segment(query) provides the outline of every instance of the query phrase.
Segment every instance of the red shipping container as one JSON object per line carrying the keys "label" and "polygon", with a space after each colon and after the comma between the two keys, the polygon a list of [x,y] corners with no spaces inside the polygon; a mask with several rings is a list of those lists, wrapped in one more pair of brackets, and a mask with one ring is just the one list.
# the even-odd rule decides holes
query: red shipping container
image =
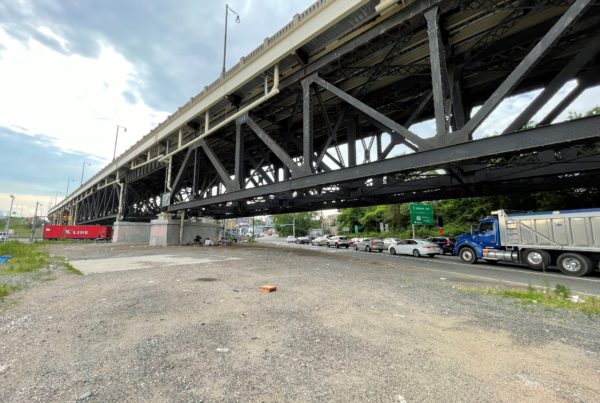
{"label": "red shipping container", "polygon": [[112,236],[112,226],[90,225],[45,225],[43,231],[43,239],[110,239]]}

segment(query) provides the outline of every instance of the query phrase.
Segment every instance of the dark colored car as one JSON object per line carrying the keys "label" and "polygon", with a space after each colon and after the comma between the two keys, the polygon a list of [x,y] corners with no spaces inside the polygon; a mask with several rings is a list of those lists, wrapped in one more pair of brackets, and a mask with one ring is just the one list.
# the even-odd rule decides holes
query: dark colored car
{"label": "dark colored car", "polygon": [[430,242],[435,243],[442,249],[442,254],[444,254],[448,253],[452,255],[454,254],[453,250],[456,243],[456,238],[452,237],[432,237],[425,239]]}

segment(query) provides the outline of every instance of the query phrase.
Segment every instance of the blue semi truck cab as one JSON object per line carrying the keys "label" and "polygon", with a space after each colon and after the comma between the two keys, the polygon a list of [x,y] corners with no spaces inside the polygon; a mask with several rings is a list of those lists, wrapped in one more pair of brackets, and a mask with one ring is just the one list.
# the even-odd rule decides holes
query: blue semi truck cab
{"label": "blue semi truck cab", "polygon": [[465,234],[458,237],[454,249],[454,254],[459,256],[463,262],[472,264],[482,259],[489,263],[508,262],[525,264],[532,269],[541,270],[555,264],[564,274],[582,276],[599,269],[600,263],[600,209],[583,209],[546,212],[509,213],[503,210],[494,211],[491,216],[480,220],[477,230],[472,234]]}

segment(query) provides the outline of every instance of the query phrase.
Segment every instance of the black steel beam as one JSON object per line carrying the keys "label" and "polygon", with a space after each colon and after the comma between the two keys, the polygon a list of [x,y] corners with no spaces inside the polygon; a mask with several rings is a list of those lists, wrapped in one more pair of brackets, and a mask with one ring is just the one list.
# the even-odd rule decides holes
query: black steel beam
{"label": "black steel beam", "polygon": [[246,115],[245,122],[252,130],[265,144],[280,160],[292,173],[293,177],[301,176],[303,173],[299,166],[294,162],[286,151],[282,147],[278,145],[276,141],[264,131],[261,127],[256,124],[253,119]]}
{"label": "black steel beam", "polygon": [[589,5],[592,0],[576,0],[573,4],[535,46],[494,92],[477,112],[456,135],[462,138],[463,140],[471,138],[473,133],[498,105],[521,81],[542,58],[568,28],[578,17],[582,15]]}
{"label": "black steel beam", "polygon": [[422,139],[418,136],[401,125],[367,105],[330,83],[326,81],[317,75],[312,75],[312,81],[346,102],[361,112],[382,124],[394,135],[400,136],[415,146],[420,150],[428,148],[427,141]]}
{"label": "black steel beam", "polygon": [[212,149],[207,143],[206,140],[202,139],[198,143],[202,148],[205,153],[218,174],[223,184],[230,190],[237,190],[239,189],[236,185],[235,181],[233,181],[221,162]]}
{"label": "black steel beam", "polygon": [[581,51],[566,65],[544,89],[515,119],[505,130],[506,133],[521,130],[538,111],[543,106],[563,87],[566,82],[574,78],[579,71],[600,51],[600,34],[591,38]]}
{"label": "black steel beam", "polygon": [[481,139],[437,149],[410,154],[371,163],[298,178],[270,185],[228,193],[222,195],[195,201],[170,206],[169,211],[194,208],[215,204],[277,193],[366,178],[397,172],[422,169],[427,169],[470,160],[477,158],[498,156],[506,154],[531,150],[539,150],[557,145],[600,140],[600,115],[563,123],[499,136]]}
{"label": "black steel beam", "polygon": [[446,54],[439,24],[440,11],[438,6],[433,8],[425,12],[424,15],[427,20],[431,69],[432,89],[433,93],[435,124],[436,122],[436,137],[439,144],[444,142],[449,130],[449,121],[451,113],[450,108],[450,89],[446,59]]}

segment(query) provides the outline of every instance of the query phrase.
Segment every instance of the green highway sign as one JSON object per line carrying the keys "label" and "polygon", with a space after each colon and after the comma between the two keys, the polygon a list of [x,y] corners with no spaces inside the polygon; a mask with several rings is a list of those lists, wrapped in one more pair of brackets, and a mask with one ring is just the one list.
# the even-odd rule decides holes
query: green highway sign
{"label": "green highway sign", "polygon": [[422,204],[410,203],[410,216],[411,224],[416,225],[434,225],[433,214],[433,206],[430,204]]}

